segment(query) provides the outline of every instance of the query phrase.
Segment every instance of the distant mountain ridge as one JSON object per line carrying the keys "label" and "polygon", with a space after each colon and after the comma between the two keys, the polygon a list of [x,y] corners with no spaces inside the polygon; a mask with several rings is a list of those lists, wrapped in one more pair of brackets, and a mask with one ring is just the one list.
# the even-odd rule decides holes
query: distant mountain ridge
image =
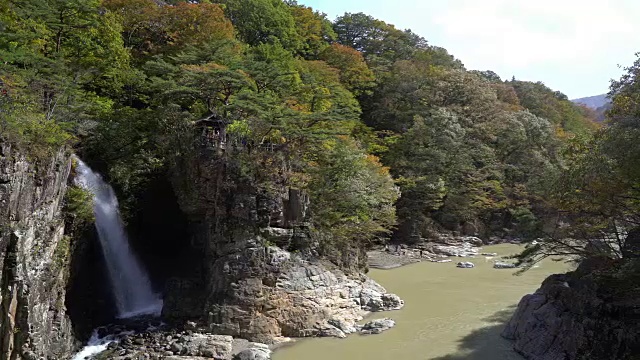
{"label": "distant mountain ridge", "polygon": [[599,95],[587,97],[571,100],[573,102],[578,104],[582,104],[591,108],[596,109],[597,109],[609,103],[610,102],[608,98],[607,99],[607,94],[602,94],[600,95]]}
{"label": "distant mountain ridge", "polygon": [[599,95],[570,100],[574,103],[584,105],[594,110],[597,114],[597,119],[600,123],[605,120],[605,112],[611,107],[611,103],[606,94]]}

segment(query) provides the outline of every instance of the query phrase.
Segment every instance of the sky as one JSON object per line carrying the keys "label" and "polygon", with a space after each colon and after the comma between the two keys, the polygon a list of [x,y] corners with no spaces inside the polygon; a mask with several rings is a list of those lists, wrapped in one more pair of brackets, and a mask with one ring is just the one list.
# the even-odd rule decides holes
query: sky
{"label": "sky", "polygon": [[514,76],[520,80],[541,81],[551,88],[563,92],[572,99],[606,93],[611,79],[617,79],[625,72],[620,66],[630,66],[636,58],[635,53],[640,51],[640,1],[634,0],[392,0],[299,0],[298,4],[303,4],[325,13],[332,20],[346,12],[362,12],[403,29],[409,29],[426,38],[430,44],[446,48],[450,53],[462,61],[468,70],[492,70],[506,80]]}

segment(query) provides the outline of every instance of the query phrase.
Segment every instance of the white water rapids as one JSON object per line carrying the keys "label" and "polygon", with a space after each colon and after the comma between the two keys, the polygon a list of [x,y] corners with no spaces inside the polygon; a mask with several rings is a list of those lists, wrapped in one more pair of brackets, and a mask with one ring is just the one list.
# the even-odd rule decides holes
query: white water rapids
{"label": "white water rapids", "polygon": [[[153,291],[147,272],[130,248],[129,241],[119,213],[118,200],[112,187],[103,180],[101,176],[93,171],[83,162],[75,157],[77,174],[76,183],[93,194],[95,220],[95,224],[109,276],[112,290],[117,308],[117,318],[124,319],[144,315],[160,316],[163,303],[161,297]],[[74,357],[74,360],[81,360],[104,350],[110,341],[114,341],[114,338],[99,338],[95,332],[86,348]]]}

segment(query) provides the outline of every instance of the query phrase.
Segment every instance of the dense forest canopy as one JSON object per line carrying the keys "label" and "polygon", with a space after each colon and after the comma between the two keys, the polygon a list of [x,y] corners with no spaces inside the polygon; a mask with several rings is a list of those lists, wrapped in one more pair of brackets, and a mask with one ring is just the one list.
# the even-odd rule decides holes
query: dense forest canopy
{"label": "dense forest canopy", "polygon": [[[310,195],[317,229],[339,243],[389,238],[399,242],[417,241],[443,229],[482,236],[540,238],[560,212],[593,210],[605,215],[601,225],[607,227],[613,216],[625,218],[637,202],[637,121],[638,115],[637,63],[612,89],[612,126],[599,130],[593,114],[542,83],[502,79],[492,71],[468,71],[460,60],[418,35],[362,13],[347,13],[332,21],[321,12],[292,1],[270,0],[170,1],[140,0],[11,0],[0,2],[0,137],[28,152],[34,161],[67,143],[99,165],[131,207],[148,179],[166,171],[177,154],[186,149],[195,123],[222,119],[230,135],[250,144],[268,144],[274,151],[269,155],[289,162],[289,185],[305,189]],[[257,177],[266,162],[250,158],[240,159],[247,163],[247,176]]]}

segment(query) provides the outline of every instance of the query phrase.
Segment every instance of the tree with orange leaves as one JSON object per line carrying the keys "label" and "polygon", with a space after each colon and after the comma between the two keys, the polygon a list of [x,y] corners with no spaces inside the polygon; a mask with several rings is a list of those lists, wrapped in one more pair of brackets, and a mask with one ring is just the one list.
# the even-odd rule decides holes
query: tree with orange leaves
{"label": "tree with orange leaves", "polygon": [[340,70],[340,80],[346,87],[357,95],[365,91],[373,86],[375,78],[373,73],[367,65],[362,54],[358,51],[350,47],[335,43],[328,47],[320,54],[320,58],[325,61],[330,65]]}

